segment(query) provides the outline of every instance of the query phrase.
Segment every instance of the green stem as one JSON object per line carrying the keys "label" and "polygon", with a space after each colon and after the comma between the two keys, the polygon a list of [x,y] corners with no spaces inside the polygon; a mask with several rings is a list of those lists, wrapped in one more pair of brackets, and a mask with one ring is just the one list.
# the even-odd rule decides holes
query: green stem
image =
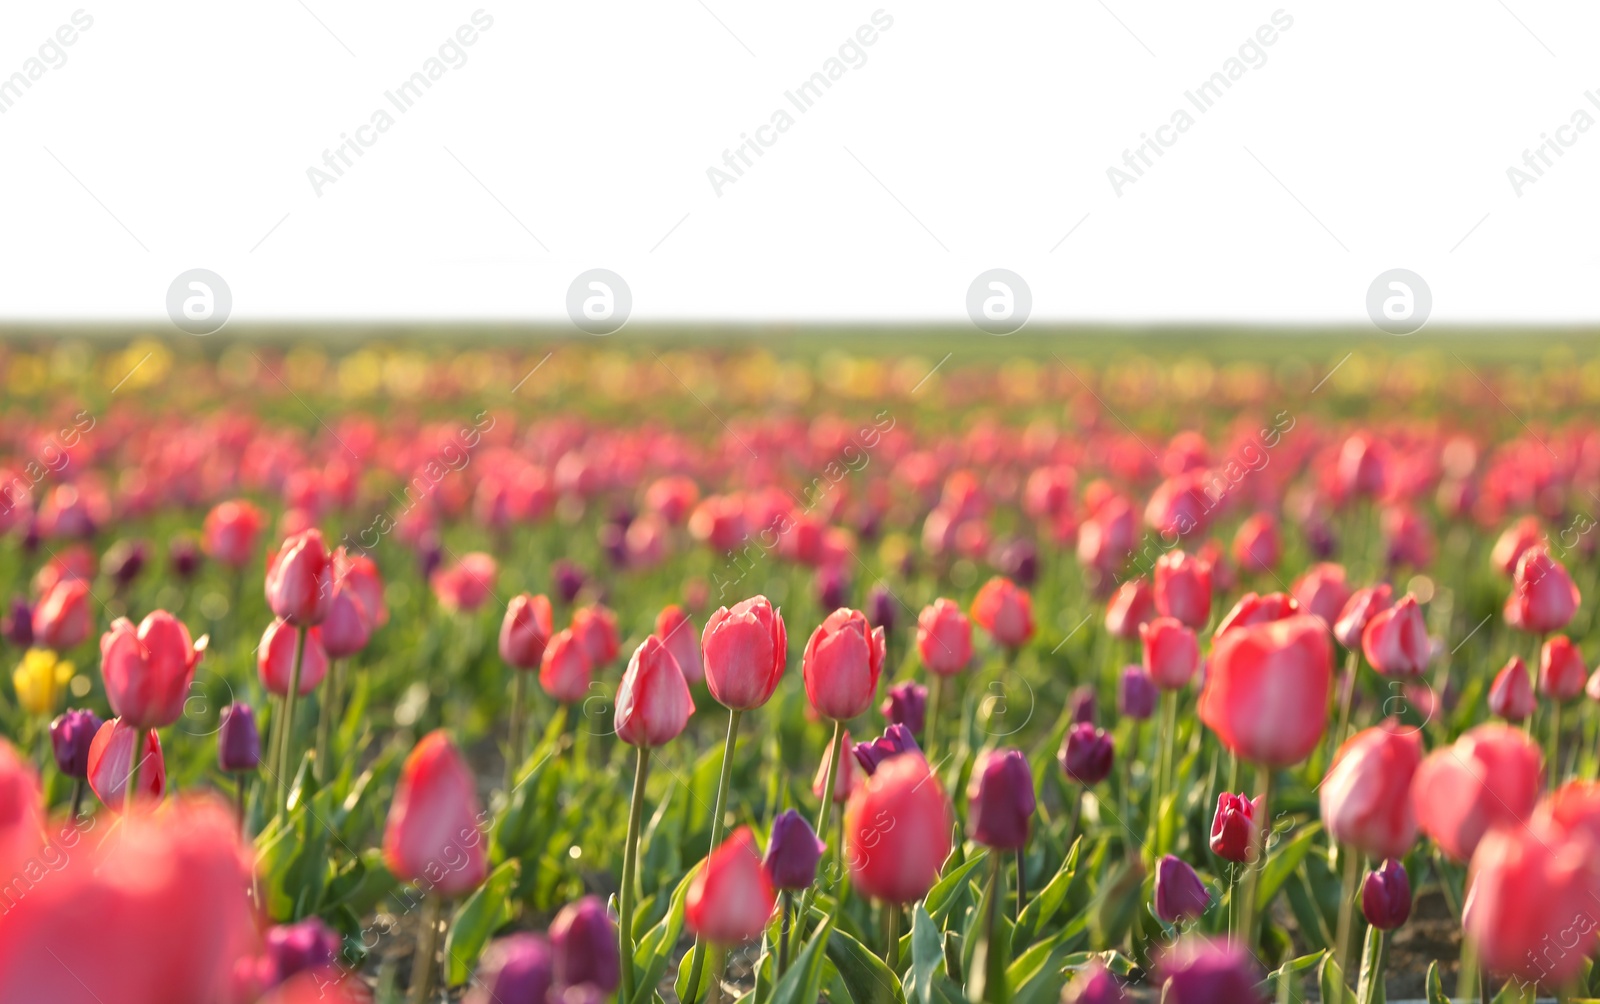
{"label": "green stem", "polygon": [[781,921],[777,965],[774,980],[781,979],[788,966],[791,918],[793,907],[792,892],[786,889],[781,892],[780,899]]}
{"label": "green stem", "polygon": [[426,1004],[430,996],[434,977],[434,959],[437,948],[437,937],[442,913],[443,899],[431,893],[426,896],[418,934],[417,948],[413,963],[410,990],[410,1004]]}
{"label": "green stem", "polygon": [[235,775],[236,785],[236,813],[240,831],[248,837],[246,826],[246,809],[247,775],[244,771]]}
{"label": "green stem", "polygon": [[331,776],[326,766],[329,755],[331,724],[337,713],[341,677],[345,660],[339,659],[333,661],[321,685],[321,698],[318,713],[318,724],[316,740],[315,775],[319,783],[324,782]]}
{"label": "green stem", "polygon": [[1342,881],[1335,939],[1335,959],[1341,972],[1345,972],[1348,953],[1356,886],[1359,875],[1359,856],[1352,847],[1342,846],[1338,849],[1343,857]]}
{"label": "green stem", "polygon": [[527,670],[513,669],[514,681],[511,710],[508,725],[508,750],[505,768],[504,787],[508,800],[514,784],[516,771],[523,761],[523,754],[521,732],[526,686]]}
{"label": "green stem", "polygon": [[1025,848],[1019,847],[1015,852],[1016,892],[1015,915],[1019,921],[1026,902]]}
{"label": "green stem", "polygon": [[[738,726],[742,712],[731,708],[717,793],[715,801],[712,822],[710,852],[714,852],[720,844],[723,830],[723,819],[730,780]],[[690,962],[689,999],[683,1004],[694,1004],[698,998],[697,989],[705,963],[706,947],[704,939],[696,936]],[[829,783],[831,789],[831,773]]]}
{"label": "green stem", "polygon": [[143,752],[147,741],[145,729],[135,729],[133,747],[130,754],[130,766],[125,788],[123,809],[125,818],[132,818],[128,815],[134,807],[136,793],[143,757]]}
{"label": "green stem", "polygon": [[1548,774],[1548,785],[1552,791],[1559,786],[1561,773],[1559,757],[1563,707],[1561,700],[1552,700],[1551,705],[1549,732],[1547,738],[1546,762]]}
{"label": "green stem", "polygon": [[885,923],[886,935],[883,959],[886,965],[893,972],[898,972],[898,954],[900,915],[900,907],[898,903],[891,901],[885,901],[881,904],[885,914]]}
{"label": "green stem", "polygon": [[1333,756],[1346,739],[1353,705],[1353,698],[1359,666],[1359,650],[1351,649],[1346,655],[1344,673],[1341,679],[1340,712],[1337,729],[1331,736],[1327,763],[1331,766]]}
{"label": "green stem", "polygon": [[[1478,997],[1480,975],[1477,959],[1476,945],[1470,937],[1464,937],[1461,945],[1455,994],[1456,999],[1469,1002]],[[1484,989],[1487,990],[1487,980],[1483,980]]]}
{"label": "green stem", "polygon": [[979,1004],[991,996],[987,983],[989,964],[989,952],[995,941],[999,918],[998,901],[1001,895],[1002,856],[991,850],[989,874],[985,894],[985,921],[981,929],[981,939],[975,949],[967,981],[968,999],[973,1004]]}
{"label": "green stem", "polygon": [[621,958],[623,1002],[631,1001],[635,986],[633,932],[633,918],[639,837],[644,806],[649,749],[641,745],[636,750],[636,770],[628,823],[621,888],[619,898],[619,943]]}
{"label": "green stem", "polygon": [[929,762],[936,762],[933,745],[936,732],[943,680],[942,674],[933,673],[930,678],[928,703],[926,710],[922,744]]}
{"label": "green stem", "polygon": [[280,760],[278,766],[276,809],[279,819],[287,809],[288,782],[293,746],[293,724],[300,679],[306,633],[305,629],[297,626],[295,630],[296,634],[295,652],[291,667],[288,692],[285,697],[283,730],[281,738]]}

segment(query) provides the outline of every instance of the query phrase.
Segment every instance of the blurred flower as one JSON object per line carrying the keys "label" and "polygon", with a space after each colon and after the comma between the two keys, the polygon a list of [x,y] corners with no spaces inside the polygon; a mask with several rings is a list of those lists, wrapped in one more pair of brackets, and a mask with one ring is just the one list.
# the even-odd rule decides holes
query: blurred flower
{"label": "blurred flower", "polygon": [[1538,678],[1538,689],[1541,696],[1558,701],[1572,700],[1583,694],[1588,672],[1580,649],[1566,635],[1556,635],[1546,640],[1541,650]]}
{"label": "blurred flower", "polygon": [[776,904],[773,884],[764,868],[753,832],[748,826],[739,826],[719,848],[714,849],[691,882],[684,902],[684,921],[690,930],[711,942],[725,945],[738,944],[756,937],[764,930]]}
{"label": "blurred flower", "polygon": [[240,773],[256,769],[261,759],[260,739],[253,709],[246,703],[236,701],[225,708],[221,715],[218,736],[218,763],[221,770],[228,773]]}
{"label": "blurred flower", "polygon": [[59,581],[45,594],[33,611],[32,630],[34,644],[63,652],[75,647],[87,637],[92,626],[92,612],[89,607],[89,584],[81,579],[64,579]]}
{"label": "blurred flower", "polygon": [[1256,763],[1279,767],[1300,762],[1316,748],[1325,730],[1332,675],[1332,649],[1324,622],[1306,614],[1237,628],[1220,637],[1213,650],[1198,708],[1200,719],[1217,734],[1223,745],[1236,755]]}
{"label": "blurred flower", "polygon": [[678,605],[670,604],[660,611],[655,621],[655,634],[675,659],[686,681],[692,685],[702,680],[705,676],[698,633],[691,618]]}
{"label": "blurred flower", "polygon": [[[264,688],[271,694],[282,697],[289,693],[297,642],[295,629],[287,620],[276,620],[268,626],[257,649],[258,676]],[[305,696],[313,692],[327,674],[328,656],[321,642],[319,628],[310,628],[306,629],[299,668],[298,695]]]}
{"label": "blurred flower", "polygon": [[1154,711],[1159,695],[1159,691],[1153,678],[1139,665],[1132,664],[1125,666],[1119,679],[1118,702],[1119,711],[1122,715],[1140,721],[1150,718]]}
{"label": "blurred flower", "polygon": [[[848,731],[844,731],[835,771],[835,783],[833,789],[833,803],[838,804],[845,803],[866,777],[865,773],[857,756]],[[812,789],[813,795],[820,799],[824,794],[830,746],[825,749],[814,778]]]}
{"label": "blurred flower", "polygon": [[914,735],[921,734],[924,728],[928,693],[925,687],[913,681],[904,681],[889,688],[888,695],[880,705],[879,711],[892,723],[903,725]]}
{"label": "blurred flower", "polygon": [[466,1004],[515,1004],[521,1002],[545,1003],[553,985],[553,959],[548,941],[542,936],[527,932],[518,932],[491,942],[483,953],[471,991],[466,996]]}
{"label": "blurred flower", "polygon": [[913,732],[905,725],[896,723],[889,725],[884,735],[872,741],[859,743],[846,750],[859,764],[865,776],[871,777],[882,762],[894,756],[909,752],[921,755],[921,751],[915,740]]}
{"label": "blurred flower", "polygon": [[575,639],[580,643],[593,666],[600,667],[610,663],[620,653],[620,637],[618,633],[615,613],[607,607],[599,603],[593,603],[573,611],[570,629]]}
{"label": "blurred flower", "polygon": [[138,577],[147,562],[148,550],[144,542],[135,540],[121,540],[112,544],[102,557],[101,570],[117,589],[125,589]]}
{"label": "blurred flower", "polygon": [[209,512],[203,525],[202,546],[206,554],[220,562],[238,569],[249,563],[254,556],[264,521],[262,514],[253,504],[243,500],[231,500],[220,503]]}
{"label": "blurred flower", "polygon": [[918,618],[917,644],[919,655],[924,666],[930,673],[941,676],[951,676],[966,670],[972,662],[972,637],[971,622],[954,602],[945,598],[939,598],[922,610]]}
{"label": "blurred flower", "polygon": [[1105,623],[1107,631],[1112,637],[1127,640],[1137,638],[1143,625],[1156,616],[1152,590],[1144,578],[1136,578],[1123,583],[1108,602]]}
{"label": "blurred flower", "polygon": [[51,723],[50,730],[52,749],[57,767],[64,776],[79,779],[87,778],[89,749],[103,722],[93,711],[85,709],[68,709]]}
{"label": "blurred flower", "polygon": [[942,785],[932,778],[931,770],[922,756],[898,756],[887,761],[851,795],[844,818],[845,845],[844,854],[854,886],[864,895],[894,903],[907,903],[924,897],[937,881],[942,864],[950,851],[954,815]]}
{"label": "blurred flower", "polygon": [[1541,548],[1529,548],[1518,561],[1513,578],[1513,589],[1504,606],[1504,618],[1509,626],[1535,634],[1542,634],[1562,630],[1570,622],[1580,603],[1580,594],[1564,567]]}
{"label": "blurred flower", "polygon": [[320,532],[314,529],[308,529],[287,539],[269,562],[265,584],[266,597],[272,612],[278,617],[300,627],[316,625],[325,618],[332,598],[333,576],[332,562]]}
{"label": "blurred flower", "polygon": [[1291,597],[1283,593],[1275,593],[1264,595],[1249,592],[1242,597],[1219,624],[1213,635],[1214,646],[1224,635],[1235,629],[1286,619],[1300,613],[1298,606]]}
{"label": "blurred flower", "polygon": [[1016,649],[1027,643],[1034,633],[1031,597],[1007,578],[995,577],[988,580],[980,589],[971,606],[971,619],[987,631],[996,643],[1007,649]]}
{"label": "blurred flower", "polygon": [[508,665],[519,670],[533,670],[539,667],[553,630],[553,615],[551,605],[546,597],[523,593],[511,598],[502,622],[498,639],[498,647],[501,658]]}
{"label": "blurred flower", "polygon": [[1411,785],[1411,801],[1419,826],[1452,858],[1460,863],[1471,859],[1485,833],[1498,824],[1520,824],[1528,819],[1540,792],[1540,752],[1536,744],[1521,730],[1505,724],[1489,723],[1470,729],[1449,746],[1436,749],[1421,762]]}
{"label": "blurred flower", "polygon": [[1209,618],[1212,600],[1211,567],[1204,560],[1187,554],[1181,550],[1171,550],[1161,555],[1155,563],[1153,597],[1156,610],[1163,616],[1171,617],[1196,630],[1204,626]]}
{"label": "blurred flower", "polygon": [[561,704],[572,705],[584,699],[591,683],[593,668],[582,645],[569,629],[563,629],[553,636],[543,652],[539,672],[539,682],[547,694]]}
{"label": "blurred flower", "polygon": [[1181,940],[1161,954],[1156,967],[1157,978],[1162,987],[1162,1004],[1265,1004],[1270,999],[1260,986],[1261,973],[1247,949],[1228,941],[1211,941],[1193,938]]}
{"label": "blurred flower", "polygon": [[1424,754],[1419,732],[1401,731],[1394,718],[1357,733],[1339,748],[1329,771],[1318,789],[1322,819],[1335,843],[1376,859],[1403,857],[1416,842],[1417,822],[1410,798],[1413,779]]}
{"label": "blurred flower", "polygon": [[54,712],[75,672],[74,663],[60,659],[56,652],[49,649],[28,649],[13,673],[13,683],[19,706],[31,716],[48,716]]}
{"label": "blurred flower", "polygon": [[1379,673],[1390,676],[1414,676],[1423,672],[1431,658],[1431,645],[1419,605],[1415,597],[1409,594],[1398,603],[1375,613],[1370,617],[1362,634],[1361,647],[1368,661]]}
{"label": "blurred flower", "polygon": [[1202,916],[1210,905],[1210,894],[1191,866],[1169,853],[1161,858],[1157,866],[1154,887],[1155,914],[1166,924],[1174,924],[1184,920],[1195,920]]}
{"label": "blurred flower", "polygon": [[1488,706],[1492,713],[1510,722],[1517,723],[1530,718],[1536,709],[1536,698],[1526,665],[1518,656],[1513,655],[1494,678],[1488,693]]}
{"label": "blurred flower", "polygon": [[620,952],[616,927],[599,897],[591,895],[564,906],[552,922],[548,932],[552,950],[555,984],[562,987],[590,984],[606,995],[614,993],[620,984]]}
{"label": "blurred flower", "polygon": [[1302,611],[1321,618],[1328,627],[1333,628],[1351,595],[1344,567],[1336,563],[1324,562],[1313,566],[1296,579],[1291,589],[1291,594]]}
{"label": "blurred flower", "polygon": [[34,639],[32,622],[33,616],[32,611],[25,597],[17,596],[12,599],[9,612],[0,623],[0,633],[9,642],[18,648],[27,649],[33,645]]}
{"label": "blurred flower", "polygon": [[1092,786],[1104,780],[1111,773],[1114,757],[1113,743],[1108,734],[1089,723],[1078,723],[1069,728],[1057,757],[1068,778],[1086,787]]}
{"label": "blurred flower", "polygon": [[1347,649],[1354,650],[1360,647],[1365,629],[1374,615],[1388,608],[1392,602],[1392,587],[1387,582],[1356,590],[1346,602],[1333,626],[1333,632],[1339,643]]}
{"label": "blurred flower", "polygon": [[498,574],[498,564],[492,556],[482,552],[469,552],[453,565],[434,572],[430,577],[430,584],[442,609],[454,613],[473,613],[492,597],[494,582]]}
{"label": "blurred flower", "polygon": [[762,865],[772,886],[780,890],[804,890],[814,882],[818,865],[827,845],[818,838],[810,823],[794,809],[786,809],[774,819],[767,849]]}
{"label": "blurred flower", "polygon": [[998,850],[1018,850],[1026,844],[1035,807],[1033,780],[1027,760],[1018,749],[997,749],[982,754],[974,765],[968,790],[967,834],[979,843]]}
{"label": "blurred flower", "polygon": [[1199,667],[1200,657],[1198,640],[1193,630],[1172,617],[1158,617],[1140,626],[1139,633],[1143,648],[1145,668],[1153,682],[1161,689],[1170,690],[1181,689],[1189,683]]}
{"label": "blurred flower", "polygon": [[435,731],[425,736],[407,756],[398,779],[384,831],[382,845],[384,862],[389,871],[402,882],[426,881],[430,892],[449,898],[477,889],[487,875],[486,837],[479,829],[482,816],[473,776],[445,731]]}
{"label": "blurred flower", "polygon": [[582,590],[586,582],[586,575],[580,567],[566,559],[558,559],[552,567],[552,583],[554,591],[564,603],[572,603]]}

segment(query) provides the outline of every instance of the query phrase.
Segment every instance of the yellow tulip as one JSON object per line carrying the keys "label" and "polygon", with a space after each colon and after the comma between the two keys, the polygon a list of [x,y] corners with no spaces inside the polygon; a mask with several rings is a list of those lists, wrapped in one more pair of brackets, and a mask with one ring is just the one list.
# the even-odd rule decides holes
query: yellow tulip
{"label": "yellow tulip", "polygon": [[53,650],[33,648],[28,650],[13,673],[13,681],[19,704],[25,711],[38,716],[48,716],[54,712],[64,688],[76,672],[72,662],[61,660]]}

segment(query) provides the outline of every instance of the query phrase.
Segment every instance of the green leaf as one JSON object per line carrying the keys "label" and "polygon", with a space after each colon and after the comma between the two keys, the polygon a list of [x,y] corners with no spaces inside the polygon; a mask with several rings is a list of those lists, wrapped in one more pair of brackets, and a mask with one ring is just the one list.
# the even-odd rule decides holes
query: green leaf
{"label": "green leaf", "polygon": [[831,918],[821,924],[774,988],[770,1004],[816,1004],[823,982],[826,957],[825,947],[830,939],[833,923]]}
{"label": "green leaf", "polygon": [[1360,1004],[1385,1004],[1384,966],[1385,956],[1385,932],[1375,926],[1368,929],[1358,981],[1357,998]]}
{"label": "green leaf", "polygon": [[[1322,1001],[1326,1004],[1354,1004],[1355,996],[1348,988],[1342,971],[1334,957],[1334,953],[1330,950],[1324,953],[1319,982]],[[1435,970],[1438,963],[1434,963]]]}
{"label": "green leaf", "polygon": [[445,945],[446,961],[446,983],[451,986],[458,986],[468,980],[489,937],[510,919],[512,910],[509,894],[520,872],[520,862],[514,859],[505,862],[491,872],[484,884],[463,903],[450,926]]}
{"label": "green leaf", "polygon": [[947,921],[953,907],[959,899],[959,894],[965,891],[967,879],[975,868],[987,859],[989,852],[985,851],[977,854],[953,869],[936,883],[924,899],[924,903],[929,914],[942,927],[946,926]]}
{"label": "green leaf", "polygon": [[1051,921],[1064,902],[1075,876],[1082,840],[1081,836],[1076,839],[1057,873],[1023,910],[1016,924],[1013,940],[1018,944],[1030,944],[1042,927]]}
{"label": "green leaf", "polygon": [[[672,952],[682,934],[686,894],[692,880],[700,866],[696,865],[679,883],[673,893],[668,910],[660,922],[646,933],[635,945],[634,958],[635,971],[639,974],[634,996],[629,1004],[648,1004],[664,974],[670,961]],[[687,972],[681,976],[687,982]]]}
{"label": "green leaf", "polygon": [[1429,964],[1426,980],[1426,993],[1428,1004],[1451,1004],[1449,998],[1443,991],[1438,962],[1434,961]]}
{"label": "green leaf", "polygon": [[[1012,994],[1012,1004],[1051,1004],[1059,998],[1068,951],[1069,931],[1063,930],[1049,938],[1035,943],[1013,961],[1007,971],[1007,978]],[[1014,938],[1013,943],[1021,943],[1021,939]]]}
{"label": "green leaf", "polygon": [[920,902],[914,907],[911,928],[911,964],[904,990],[911,1004],[934,1004],[934,981],[940,978],[944,962],[944,950],[940,929]]}
{"label": "green leaf", "polygon": [[1011,925],[999,908],[999,899],[1004,896],[1005,884],[1001,879],[1002,869],[994,868],[977,907],[969,921],[969,936],[973,945],[972,955],[967,965],[966,996],[972,1004],[1009,1004],[1010,988],[1006,972],[1010,962]]}
{"label": "green leaf", "polygon": [[1258,879],[1256,906],[1258,914],[1265,915],[1267,908],[1308,852],[1313,838],[1321,831],[1320,823],[1313,822],[1306,825],[1297,836],[1269,856]]}
{"label": "green leaf", "polygon": [[[826,953],[843,981],[854,1004],[905,1004],[905,999],[899,979],[884,962],[853,937],[836,929],[826,944]],[[885,903],[885,908],[894,909],[894,905]]]}

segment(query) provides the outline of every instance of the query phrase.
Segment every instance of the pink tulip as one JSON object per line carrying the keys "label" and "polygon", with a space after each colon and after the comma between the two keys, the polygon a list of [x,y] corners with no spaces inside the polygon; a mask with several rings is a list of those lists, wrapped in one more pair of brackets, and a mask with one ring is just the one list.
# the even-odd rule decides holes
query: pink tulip
{"label": "pink tulip", "polygon": [[705,676],[700,645],[692,618],[677,605],[669,605],[660,611],[656,619],[655,633],[676,660],[685,679],[691,685],[700,681]]}
{"label": "pink tulip", "polygon": [[616,700],[615,725],[617,737],[633,746],[652,747],[663,745],[681,733],[695,707],[688,686],[672,654],[656,636],[650,634],[633,654],[623,677]]}
{"label": "pink tulip", "polygon": [[741,943],[757,937],[765,928],[775,906],[774,889],[762,865],[754,834],[748,826],[739,826],[722,845],[714,850],[691,882],[684,903],[684,921],[691,931],[714,943],[728,945]]}
{"label": "pink tulip", "polygon": [[812,635],[803,653],[802,668],[806,692],[812,705],[821,716],[837,720],[847,720],[863,713],[871,706],[885,656],[884,631],[880,628],[871,628],[864,614],[856,610],[841,608],[828,616]]}
{"label": "pink tulip", "polygon": [[851,796],[844,819],[845,846],[844,855],[854,886],[866,896],[895,903],[906,903],[922,898],[933,886],[951,846],[953,812],[942,784],[933,778],[929,766],[921,756],[908,754],[887,759]]}
{"label": "pink tulip", "polygon": [[1416,676],[1423,672],[1431,658],[1431,647],[1422,613],[1415,597],[1409,594],[1396,604],[1371,616],[1362,634],[1362,648],[1367,660],[1379,673],[1389,676]]}
{"label": "pink tulip", "polygon": [[320,623],[326,616],[333,592],[333,565],[319,530],[308,529],[287,539],[269,562],[265,586],[268,603],[275,616],[299,627],[312,626]]}
{"label": "pink tulip", "polygon": [[989,633],[996,643],[1007,649],[1016,649],[1027,643],[1034,633],[1031,599],[1027,591],[1018,587],[1008,579],[997,576],[987,581],[980,589],[971,606],[972,619]]}
{"label": "pink tulip", "polygon": [[1422,744],[1418,732],[1400,732],[1398,720],[1390,718],[1381,725],[1358,732],[1341,746],[1329,771],[1318,790],[1323,822],[1335,842],[1378,860],[1404,857],[1415,843],[1418,823],[1409,797],[1413,778],[1422,759]]}
{"label": "pink tulip", "polygon": [[1208,562],[1178,550],[1166,552],[1157,559],[1154,571],[1154,605],[1161,615],[1174,618],[1197,630],[1205,625],[1210,615],[1212,600],[1211,568]]}
{"label": "pink tulip", "polygon": [[1150,585],[1140,577],[1123,583],[1108,601],[1105,622],[1107,632],[1114,637],[1131,641],[1139,636],[1140,627],[1157,614]]}
{"label": "pink tulip", "polygon": [[[288,621],[278,620],[269,625],[257,650],[258,676],[268,692],[281,697],[289,693],[296,643],[296,630]],[[306,631],[299,673],[298,696],[305,696],[313,692],[326,676],[329,663],[329,657],[321,641],[320,628],[311,628]]]}
{"label": "pink tulip", "polygon": [[449,898],[470,892],[482,883],[488,872],[485,835],[480,828],[486,823],[477,797],[474,777],[447,734],[438,730],[423,737],[402,765],[385,828],[382,845],[384,862],[390,873],[404,882],[423,882],[429,891]]}
{"label": "pink tulip", "polygon": [[1557,635],[1546,640],[1541,651],[1538,679],[1539,693],[1544,697],[1558,701],[1569,701],[1583,694],[1588,672],[1580,649],[1567,636]]}
{"label": "pink tulip", "polygon": [[739,602],[731,608],[720,608],[709,617],[701,640],[707,689],[718,703],[733,710],[750,710],[764,705],[772,696],[786,669],[788,644],[786,627],[780,611],[772,607],[766,597],[758,595]]}
{"label": "pink tulip", "polygon": [[539,667],[553,630],[553,613],[549,598],[522,593],[510,599],[497,641],[502,661],[519,670],[532,670]]}
{"label": "pink tulip", "polygon": [[583,700],[591,684],[593,668],[586,651],[568,628],[553,635],[543,654],[539,672],[539,681],[545,692],[561,704],[571,705]]}
{"label": "pink tulip", "polygon": [[1284,619],[1234,628],[1216,642],[1198,707],[1201,720],[1216,733],[1226,748],[1247,760],[1271,766],[1287,766],[1301,761],[1317,747],[1326,726],[1328,699],[1332,675],[1332,646],[1324,623],[1308,615],[1297,615]]}
{"label": "pink tulip", "polygon": [[973,656],[971,622],[953,601],[945,598],[938,598],[922,610],[918,617],[917,646],[922,663],[929,672],[939,676],[953,676],[969,668]]}
{"label": "pink tulip", "polygon": [[1468,730],[1451,745],[1431,752],[1418,767],[1410,790],[1413,809],[1419,825],[1448,855],[1460,863],[1468,860],[1489,828],[1502,823],[1514,826],[1528,820],[1540,793],[1541,756],[1537,745],[1521,730],[1505,724],[1490,723]]}
{"label": "pink tulip", "polygon": [[160,728],[174,724],[182,715],[196,668],[208,642],[203,636],[198,644],[192,642],[187,628],[169,613],[158,609],[145,617],[137,629],[125,618],[118,618],[100,640],[102,671],[108,700],[113,712],[133,727]]}
{"label": "pink tulip", "polygon": [[1165,690],[1177,690],[1185,687],[1194,676],[1199,666],[1200,658],[1198,640],[1193,630],[1173,617],[1160,617],[1140,626],[1145,668],[1158,686]]}

